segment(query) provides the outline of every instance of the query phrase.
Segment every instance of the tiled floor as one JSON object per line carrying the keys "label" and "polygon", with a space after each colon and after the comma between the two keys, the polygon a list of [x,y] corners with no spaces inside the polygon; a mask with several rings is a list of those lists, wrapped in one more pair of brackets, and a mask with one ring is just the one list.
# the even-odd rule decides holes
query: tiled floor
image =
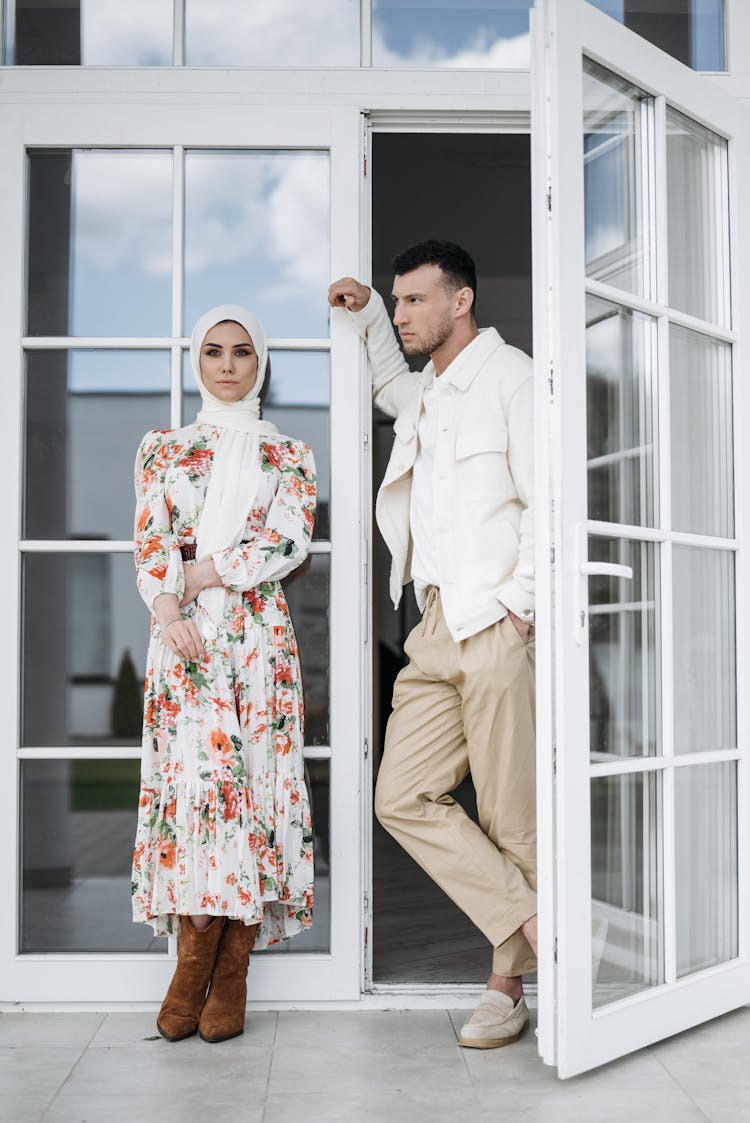
{"label": "tiled floor", "polygon": [[209,1046],[194,1038],[171,1046],[155,1034],[153,1013],[0,1015],[0,1119],[5,1123],[137,1123],[195,1123],[226,1118],[242,1123],[508,1123],[641,1123],[750,1123],[750,1008],[746,1008],[586,1075],[563,1083],[538,1060],[533,1032],[511,1048],[485,1052],[460,1050],[455,1034],[467,1012],[434,1011],[250,1013],[245,1036],[220,1045]]}

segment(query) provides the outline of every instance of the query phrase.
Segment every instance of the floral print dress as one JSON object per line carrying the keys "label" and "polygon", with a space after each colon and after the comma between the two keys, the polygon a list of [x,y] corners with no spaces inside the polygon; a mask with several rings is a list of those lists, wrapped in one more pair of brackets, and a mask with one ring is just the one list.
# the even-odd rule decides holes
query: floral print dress
{"label": "floral print dress", "polygon": [[[240,544],[213,556],[226,593],[223,615],[218,626],[196,600],[182,609],[183,616],[193,618],[204,640],[205,655],[194,663],[174,655],[162,642],[153,612],[147,662],[138,825],[134,852],[132,886],[134,921],[150,923],[158,936],[177,932],[180,914],[213,914],[260,924],[256,946],[263,947],[294,935],[312,923],[313,865],[310,813],[303,771],[303,703],[298,648],[280,580],[293,571],[309,553],[315,510],[315,467],[310,449],[296,440],[276,436],[260,439],[262,482]],[[193,543],[222,429],[198,423],[178,430],[148,432],[138,451],[135,474],[136,498],[135,558],[139,591],[150,610],[159,593],[184,594],[182,546]]]}

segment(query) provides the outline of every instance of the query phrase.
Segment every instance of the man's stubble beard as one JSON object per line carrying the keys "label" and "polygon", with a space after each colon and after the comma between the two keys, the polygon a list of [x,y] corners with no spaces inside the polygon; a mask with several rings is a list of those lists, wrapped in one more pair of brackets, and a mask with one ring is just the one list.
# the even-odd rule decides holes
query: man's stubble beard
{"label": "man's stubble beard", "polygon": [[447,313],[445,318],[438,324],[431,327],[423,338],[409,341],[402,341],[404,353],[410,356],[429,356],[441,347],[451,335],[453,328],[453,318]]}

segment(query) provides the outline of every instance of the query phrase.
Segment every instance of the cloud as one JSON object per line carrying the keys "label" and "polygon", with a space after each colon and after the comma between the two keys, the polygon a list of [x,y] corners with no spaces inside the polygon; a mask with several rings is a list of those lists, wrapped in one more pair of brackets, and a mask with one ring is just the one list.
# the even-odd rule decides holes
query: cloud
{"label": "cloud", "polygon": [[71,236],[72,251],[78,259],[86,260],[98,268],[108,270],[131,266],[146,274],[158,276],[170,273],[172,261],[172,159],[169,153],[141,152],[100,152],[75,152],[73,168],[73,230]]}
{"label": "cloud", "polygon": [[498,38],[490,29],[478,29],[467,45],[451,54],[450,48],[426,31],[405,54],[387,45],[376,23],[373,28],[373,62],[375,66],[384,67],[443,68],[460,69],[528,69],[530,56],[530,36],[528,32],[511,38]]}
{"label": "cloud", "polygon": [[81,44],[83,65],[114,66],[170,65],[172,61],[173,21],[173,0],[80,0],[81,14]]}
{"label": "cloud", "polygon": [[242,0],[186,0],[186,64],[196,66],[258,66],[355,67],[359,65],[359,0],[276,0],[273,4]]}

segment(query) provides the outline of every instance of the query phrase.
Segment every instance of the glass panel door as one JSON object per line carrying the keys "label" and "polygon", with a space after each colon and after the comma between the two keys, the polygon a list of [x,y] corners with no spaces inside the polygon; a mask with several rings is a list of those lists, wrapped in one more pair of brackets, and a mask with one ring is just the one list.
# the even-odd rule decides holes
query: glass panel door
{"label": "glass panel door", "polygon": [[[542,656],[540,727],[549,730],[554,751],[540,744],[541,861],[553,867],[539,911],[551,910],[540,972],[540,1049],[567,1077],[747,1002],[750,992],[745,900],[748,853],[748,727],[738,705],[737,677],[743,656],[737,619],[746,600],[739,547],[747,499],[735,466],[734,432],[741,427],[740,367],[745,330],[740,259],[748,239],[732,209],[747,174],[749,131],[740,106],[642,40],[577,0],[573,12],[554,2],[538,4],[535,16],[536,107],[547,97],[552,108],[547,129],[535,109],[536,177],[544,176],[548,208],[535,215],[535,284],[538,296],[535,351],[544,371],[546,392],[539,401],[541,475],[550,465],[552,525],[541,537],[553,550],[554,570],[541,575],[542,601],[554,606],[555,651]],[[544,766],[555,768],[553,782],[544,781]]]}
{"label": "glass panel door", "polygon": [[[136,593],[132,558],[133,456],[144,432],[190,423],[199,400],[186,369],[191,324],[206,307],[223,302],[247,304],[268,327],[271,375],[263,412],[283,432],[310,442],[318,464],[319,508],[311,562],[286,588],[301,651],[306,701],[305,765],[313,806],[317,896],[313,927],[291,943],[258,955],[253,982],[257,998],[356,996],[359,992],[359,849],[353,844],[333,862],[330,838],[359,838],[359,754],[353,750],[362,733],[359,671],[362,655],[359,517],[360,413],[357,343],[327,319],[327,288],[332,271],[353,272],[357,256],[359,115],[356,111],[257,116],[244,107],[224,112],[209,136],[174,144],[182,131],[165,109],[132,108],[125,130],[95,113],[51,134],[41,111],[0,142],[15,176],[16,214],[26,214],[26,230],[4,267],[12,277],[28,277],[24,302],[17,293],[18,396],[23,419],[18,455],[24,473],[14,484],[21,536],[6,588],[20,587],[18,705],[16,757],[20,779],[19,820],[8,818],[7,852],[19,854],[8,896],[7,962],[2,965],[5,998],[86,1001],[159,998],[169,977],[175,944],[132,922],[129,897],[138,785],[148,613]],[[145,147],[145,121],[159,119],[162,142]],[[65,957],[70,952],[100,956],[76,971]],[[125,957],[115,973],[105,968],[113,956]],[[7,338],[12,338],[12,309],[6,309]],[[38,955],[52,957],[40,975]]]}

